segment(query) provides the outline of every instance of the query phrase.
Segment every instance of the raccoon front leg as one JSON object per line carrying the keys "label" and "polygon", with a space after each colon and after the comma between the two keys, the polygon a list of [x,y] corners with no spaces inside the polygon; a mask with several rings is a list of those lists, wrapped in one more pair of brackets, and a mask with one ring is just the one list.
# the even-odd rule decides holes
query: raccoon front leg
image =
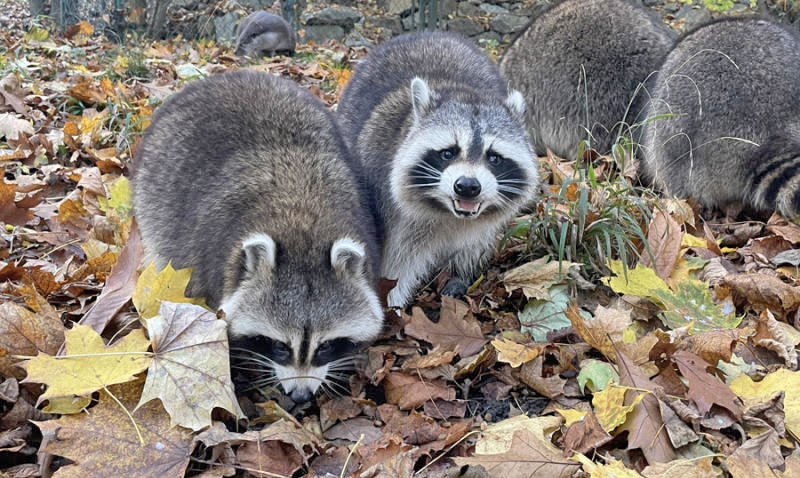
{"label": "raccoon front leg", "polygon": [[441,291],[442,295],[454,297],[461,297],[465,295],[469,287],[475,280],[484,264],[486,264],[493,253],[493,249],[482,249],[478,247],[474,247],[461,250],[450,259],[451,277]]}

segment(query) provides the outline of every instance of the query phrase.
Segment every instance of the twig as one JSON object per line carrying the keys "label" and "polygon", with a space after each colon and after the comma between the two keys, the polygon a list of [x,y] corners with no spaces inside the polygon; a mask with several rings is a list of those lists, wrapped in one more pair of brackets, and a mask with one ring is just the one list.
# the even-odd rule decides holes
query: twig
{"label": "twig", "polygon": [[415,476],[420,473],[421,473],[430,466],[436,462],[448,453],[454,448],[462,442],[472,435],[481,433],[476,430],[466,434],[454,443],[430,462],[421,468],[419,471],[415,472],[413,476]]}
{"label": "twig", "polygon": [[346,471],[347,467],[352,456],[361,443],[365,436],[362,432],[359,439],[354,445],[349,452],[339,476],[339,478],[344,478]]}

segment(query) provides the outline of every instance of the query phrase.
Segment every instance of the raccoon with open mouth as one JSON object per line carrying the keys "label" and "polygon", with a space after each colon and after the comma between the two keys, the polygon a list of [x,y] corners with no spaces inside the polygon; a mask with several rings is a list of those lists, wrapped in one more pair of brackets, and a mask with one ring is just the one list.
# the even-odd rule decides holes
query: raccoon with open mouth
{"label": "raccoon with open mouth", "polygon": [[405,306],[422,281],[449,262],[453,276],[443,290],[446,295],[463,295],[479,269],[493,253],[498,235],[507,224],[533,197],[538,185],[538,168],[524,123],[525,104],[521,94],[508,90],[495,65],[469,41],[459,36],[445,33],[421,33],[400,36],[381,45],[357,67],[340,101],[337,113],[348,144],[364,166],[369,186],[373,188],[385,241],[382,254],[381,275],[398,281],[388,297],[389,306]]}
{"label": "raccoon with open mouth", "polygon": [[171,261],[175,268],[194,267],[187,294],[205,297],[210,306],[225,311],[234,359],[238,366],[265,374],[252,385],[278,384],[296,401],[306,401],[322,386],[336,387],[360,347],[374,340],[382,328],[383,312],[376,290],[379,257],[374,220],[368,208],[358,163],[351,158],[332,116],[316,98],[289,81],[261,73],[243,71],[218,75],[190,84],[159,108],[137,151],[135,166],[135,207],[146,255],[159,269]]}

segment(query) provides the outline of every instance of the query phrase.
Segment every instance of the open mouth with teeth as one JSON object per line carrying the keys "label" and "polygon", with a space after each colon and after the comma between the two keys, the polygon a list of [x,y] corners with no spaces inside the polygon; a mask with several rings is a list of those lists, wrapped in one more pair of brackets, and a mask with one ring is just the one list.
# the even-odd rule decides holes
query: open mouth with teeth
{"label": "open mouth with teeth", "polygon": [[458,199],[454,199],[453,202],[454,211],[460,216],[469,217],[477,215],[480,209],[482,203],[480,202]]}

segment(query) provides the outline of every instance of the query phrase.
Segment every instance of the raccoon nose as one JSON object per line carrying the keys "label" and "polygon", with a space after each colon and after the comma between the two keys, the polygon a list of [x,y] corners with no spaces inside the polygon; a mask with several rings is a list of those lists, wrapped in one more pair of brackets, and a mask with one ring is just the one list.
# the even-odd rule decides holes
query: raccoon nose
{"label": "raccoon nose", "polygon": [[308,401],[311,399],[312,395],[311,391],[305,388],[297,388],[292,391],[290,395],[292,400],[297,403],[303,403]]}
{"label": "raccoon nose", "polygon": [[455,193],[464,198],[475,198],[481,193],[481,183],[475,178],[462,176],[455,181],[454,188]]}

